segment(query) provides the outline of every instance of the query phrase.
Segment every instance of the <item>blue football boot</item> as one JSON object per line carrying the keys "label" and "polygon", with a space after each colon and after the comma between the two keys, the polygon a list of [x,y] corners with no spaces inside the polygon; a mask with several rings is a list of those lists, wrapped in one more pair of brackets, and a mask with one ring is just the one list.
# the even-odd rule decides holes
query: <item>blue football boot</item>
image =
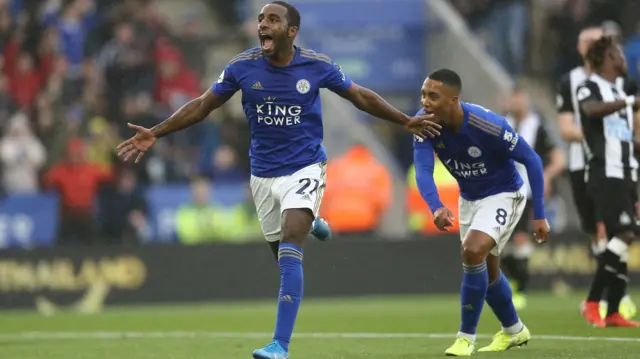
{"label": "blue football boot", "polygon": [[273,341],[273,342],[269,344],[262,349],[258,349],[253,352],[253,359],[288,359],[288,353],[277,341]]}
{"label": "blue football boot", "polygon": [[313,223],[313,228],[310,234],[318,240],[323,242],[327,242],[331,240],[331,230],[327,222],[323,219],[317,216]]}

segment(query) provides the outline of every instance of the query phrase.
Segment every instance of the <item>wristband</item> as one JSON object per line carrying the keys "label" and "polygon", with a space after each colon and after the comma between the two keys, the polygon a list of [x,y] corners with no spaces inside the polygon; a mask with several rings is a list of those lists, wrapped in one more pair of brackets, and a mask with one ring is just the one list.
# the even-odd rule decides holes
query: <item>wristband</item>
{"label": "wristband", "polygon": [[627,106],[634,106],[636,102],[636,97],[634,96],[628,96],[625,98],[625,102]]}

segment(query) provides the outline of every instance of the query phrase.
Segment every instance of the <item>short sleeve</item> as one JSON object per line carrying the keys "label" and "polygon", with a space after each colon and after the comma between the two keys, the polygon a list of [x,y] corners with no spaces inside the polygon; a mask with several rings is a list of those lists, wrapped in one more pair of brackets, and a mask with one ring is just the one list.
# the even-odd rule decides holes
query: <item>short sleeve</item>
{"label": "short sleeve", "polygon": [[343,72],[339,65],[333,63],[325,65],[323,82],[321,87],[327,88],[331,91],[339,94],[344,92],[350,87],[352,82],[350,78]]}
{"label": "short sleeve", "polygon": [[234,95],[239,89],[239,85],[235,77],[234,72],[234,68],[232,64],[228,64],[222,72],[215,83],[212,86],[212,90],[216,96],[223,97],[230,97]]}
{"label": "short sleeve", "polygon": [[572,99],[571,86],[570,80],[568,76],[565,76],[561,79],[560,79],[556,85],[556,108],[558,113],[562,113],[569,112],[574,113],[574,108]]}
{"label": "short sleeve", "polygon": [[546,156],[550,154],[550,152],[556,148],[562,148],[562,141],[560,137],[555,132],[550,129],[546,123],[544,123],[539,126],[536,144],[535,149],[537,153],[541,156]]}
{"label": "short sleeve", "polygon": [[590,81],[586,81],[579,86],[576,90],[576,97],[577,101],[580,106],[584,103],[592,101],[600,101],[601,99],[598,86],[594,83]]}

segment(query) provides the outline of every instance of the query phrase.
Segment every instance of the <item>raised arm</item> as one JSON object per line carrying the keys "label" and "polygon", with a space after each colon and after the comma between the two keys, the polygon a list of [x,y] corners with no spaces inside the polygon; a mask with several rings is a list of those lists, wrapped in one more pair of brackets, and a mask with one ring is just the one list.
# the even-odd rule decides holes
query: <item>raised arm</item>
{"label": "raised arm", "polygon": [[321,86],[327,88],[335,93],[348,100],[358,109],[378,118],[401,125],[409,132],[424,138],[426,135],[432,138],[440,134],[438,130],[442,127],[431,121],[431,115],[424,115],[412,117],[405,114],[388,103],[383,98],[373,91],[358,85],[342,72],[341,68],[337,65],[332,63],[323,65],[323,70],[324,74]]}
{"label": "raised arm", "polygon": [[230,63],[221,74],[215,84],[202,95],[190,101],[164,121],[150,129],[132,124],[127,125],[137,132],[134,136],[117,146],[118,156],[123,158],[125,162],[135,158],[135,162],[138,163],[144,155],[154,144],[156,140],[167,135],[193,125],[203,120],[213,111],[228,101],[239,88],[238,84],[234,77],[232,65]]}
{"label": "raised arm", "polygon": [[353,83],[345,92],[339,94],[344,98],[350,101],[355,107],[376,117],[399,124],[404,125],[410,121],[411,117],[398,110],[387,102],[380,96],[378,94],[371,90]]}

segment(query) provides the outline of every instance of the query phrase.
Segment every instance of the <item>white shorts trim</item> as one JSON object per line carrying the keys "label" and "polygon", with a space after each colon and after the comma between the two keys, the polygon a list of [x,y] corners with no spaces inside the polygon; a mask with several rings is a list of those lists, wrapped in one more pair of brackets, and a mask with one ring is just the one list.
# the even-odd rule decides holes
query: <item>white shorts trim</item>
{"label": "white shorts trim", "polygon": [[293,174],[279,177],[265,178],[251,175],[250,185],[258,217],[264,235],[267,241],[272,242],[280,241],[281,236],[282,214],[286,209],[301,208],[309,208],[315,217],[319,210],[326,185],[326,162],[320,162],[301,169]]}
{"label": "white shorts trim", "polygon": [[459,208],[460,238],[462,242],[469,230],[476,230],[485,233],[492,237],[497,245],[492,249],[491,254],[497,256],[501,253],[511,236],[524,211],[527,198],[525,185],[518,192],[507,192],[494,195],[475,201],[469,201],[462,198],[459,199]]}

